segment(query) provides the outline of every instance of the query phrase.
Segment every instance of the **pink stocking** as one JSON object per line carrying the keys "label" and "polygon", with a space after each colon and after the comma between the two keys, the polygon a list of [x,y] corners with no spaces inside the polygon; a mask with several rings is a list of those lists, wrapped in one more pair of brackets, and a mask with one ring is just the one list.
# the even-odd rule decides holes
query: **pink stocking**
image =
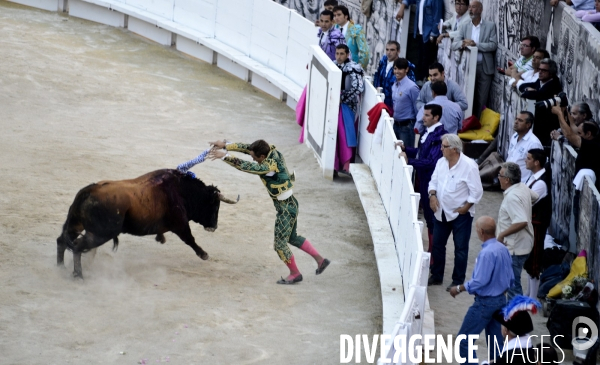
{"label": "pink stocking", "polygon": [[312,245],[308,240],[305,240],[303,244],[300,247],[300,249],[312,256],[317,262],[320,265],[323,260],[323,259],[318,252]]}
{"label": "pink stocking", "polygon": [[292,255],[290,259],[290,263],[286,263],[287,268],[288,267],[290,271],[290,275],[288,276],[288,280],[291,280],[297,277],[300,273],[296,265],[295,259],[296,258]]}

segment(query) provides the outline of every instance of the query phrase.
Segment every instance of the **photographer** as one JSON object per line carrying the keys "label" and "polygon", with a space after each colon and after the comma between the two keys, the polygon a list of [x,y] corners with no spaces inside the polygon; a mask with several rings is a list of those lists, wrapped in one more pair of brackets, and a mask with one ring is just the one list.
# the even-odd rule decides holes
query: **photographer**
{"label": "photographer", "polygon": [[[524,83],[519,88],[522,97],[527,99],[534,100],[538,102],[545,101],[553,98],[562,91],[562,86],[557,75],[557,63],[547,58],[540,61],[539,72],[539,76],[537,81],[530,83]],[[536,103],[535,114],[535,120],[533,129],[533,133],[538,137],[543,146],[547,147],[551,144],[550,132],[558,128],[558,122],[557,118],[550,110],[547,103]]]}
{"label": "photographer", "polygon": [[[586,121],[593,121],[593,115],[590,108],[588,104],[584,102],[577,102],[571,106],[568,114],[569,124],[572,132],[577,134],[579,126]],[[555,140],[559,140],[562,136],[564,140],[562,129],[551,131],[551,137]]]}
{"label": "photographer", "polygon": [[583,169],[591,169],[598,178],[600,170],[600,158],[596,155],[600,149],[600,139],[597,137],[599,128],[595,122],[584,122],[578,127],[576,132],[568,125],[565,119],[565,115],[566,107],[554,106],[551,111],[558,119],[562,130],[566,138],[573,147],[579,148],[577,158],[575,163],[576,167],[576,173]]}

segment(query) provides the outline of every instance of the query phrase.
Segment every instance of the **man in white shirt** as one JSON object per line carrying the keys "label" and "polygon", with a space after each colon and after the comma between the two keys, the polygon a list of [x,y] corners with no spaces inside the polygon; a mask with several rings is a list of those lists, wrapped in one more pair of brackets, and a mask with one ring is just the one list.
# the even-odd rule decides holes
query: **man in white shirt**
{"label": "man in white shirt", "polygon": [[512,77],[511,78],[508,83],[510,85],[517,90],[524,83],[528,83],[537,81],[539,74],[539,67],[542,59],[549,58],[549,53],[543,49],[539,49],[534,52],[532,59],[532,69],[527,71],[520,72],[516,68],[506,74]]}
{"label": "man in white shirt", "polygon": [[511,65],[509,60],[510,67],[506,70],[506,75],[510,75],[513,70],[517,70],[519,72],[523,72],[533,69],[532,62],[534,53],[540,46],[540,42],[538,37],[532,36],[527,36],[522,38],[519,47],[521,56]]}
{"label": "man in white shirt", "polygon": [[474,205],[478,203],[482,197],[483,192],[477,164],[462,153],[463,144],[458,136],[453,134],[447,134],[442,137],[441,145],[443,156],[437,162],[428,187],[430,206],[435,215],[433,237],[431,276],[428,281],[428,285],[441,285],[443,281],[446,256],[446,245],[451,232],[454,238],[455,250],[454,268],[452,276],[452,283],[446,288],[448,292],[451,287],[464,284],[466,273],[471,227],[475,210]]}
{"label": "man in white shirt", "polygon": [[539,277],[541,273],[542,261],[546,231],[550,224],[552,209],[551,195],[549,189],[552,180],[550,171],[545,169],[546,157],[543,149],[532,149],[528,151],[526,162],[526,168],[532,172],[525,185],[539,195],[538,199],[532,208],[532,222],[534,233],[534,244],[531,252],[524,265],[524,268],[528,275],[529,286],[527,290],[524,294],[536,300],[539,286]]}
{"label": "man in white shirt", "polygon": [[509,147],[506,161],[515,163],[519,165],[521,172],[521,182],[526,182],[531,175],[531,171],[526,168],[526,159],[528,151],[532,149],[542,149],[543,147],[539,139],[534,135],[532,131],[534,116],[530,111],[521,111],[516,118],[514,124],[513,128],[515,132],[511,137],[509,141]]}
{"label": "man in white shirt", "polygon": [[532,210],[532,206],[538,199],[538,194],[529,189],[525,184],[521,183],[521,170],[517,164],[510,162],[502,163],[502,167],[498,176],[501,187],[504,191],[504,198],[500,207],[496,235],[498,241],[506,245],[511,255],[515,283],[508,291],[508,298],[509,300],[516,296],[523,294],[521,283],[521,272],[525,262],[531,251],[533,246],[534,236],[533,227],[531,222]]}

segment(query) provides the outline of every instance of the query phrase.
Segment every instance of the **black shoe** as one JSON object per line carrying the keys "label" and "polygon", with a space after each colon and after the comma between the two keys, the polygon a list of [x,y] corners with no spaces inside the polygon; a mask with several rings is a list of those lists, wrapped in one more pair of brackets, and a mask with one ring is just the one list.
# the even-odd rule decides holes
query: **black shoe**
{"label": "black shoe", "polygon": [[303,279],[302,275],[301,274],[292,280],[288,280],[281,277],[281,279],[277,281],[277,285],[278,284],[288,285],[295,284],[302,281]]}
{"label": "black shoe", "polygon": [[464,283],[454,283],[454,282],[450,284],[446,289],[447,292],[450,292],[451,288],[454,287],[459,286],[457,285],[461,285]]}
{"label": "black shoe", "polygon": [[438,281],[434,280],[433,276],[431,276],[428,280],[428,286],[437,285],[441,285],[442,283],[442,281]]}
{"label": "black shoe", "polygon": [[318,275],[322,273],[328,266],[330,264],[330,260],[329,260],[325,258],[316,270],[316,275]]}

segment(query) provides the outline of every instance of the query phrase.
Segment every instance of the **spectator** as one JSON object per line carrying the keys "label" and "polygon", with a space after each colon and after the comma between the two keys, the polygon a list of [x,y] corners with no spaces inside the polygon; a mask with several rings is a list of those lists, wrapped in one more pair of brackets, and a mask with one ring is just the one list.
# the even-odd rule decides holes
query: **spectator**
{"label": "spectator", "polygon": [[440,121],[443,116],[442,106],[432,103],[424,106],[422,121],[426,129],[420,140],[418,149],[400,143],[400,146],[404,152],[402,154],[409,165],[413,166],[416,172],[417,179],[419,183],[419,191],[421,196],[420,203],[427,226],[429,241],[429,247],[428,252],[432,252],[434,221],[434,214],[429,204],[427,193],[430,180],[437,162],[442,157],[441,142],[442,136],[447,133]]}
{"label": "spectator", "polygon": [[525,262],[524,267],[529,277],[529,283],[526,295],[533,299],[537,299],[537,294],[539,286],[539,277],[541,273],[542,260],[546,231],[550,224],[552,209],[552,204],[550,191],[551,183],[551,171],[545,169],[546,157],[543,149],[529,149],[526,160],[526,168],[532,173],[529,178],[525,183],[527,187],[537,193],[539,197],[532,208],[532,224],[534,232],[534,238],[533,249]]}
{"label": "spectator", "polygon": [[[537,81],[530,83],[523,83],[519,88],[522,97],[528,99],[539,101],[550,99],[562,91],[562,86],[557,75],[557,66],[555,62],[549,59],[543,59],[540,64],[539,69],[539,77]],[[535,117],[533,129],[533,133],[538,137],[543,146],[550,146],[550,132],[558,128],[558,120],[549,109],[543,106],[536,106],[535,111]]]}
{"label": "spectator", "polygon": [[465,15],[469,5],[469,0],[456,0],[455,5],[455,14],[449,19],[443,23],[443,30],[447,31],[438,36],[437,40],[437,44],[441,43],[443,38],[447,38],[454,39],[459,33],[459,29],[461,26],[470,22],[470,17],[467,15]]}
{"label": "spectator", "polygon": [[522,295],[521,277],[521,273],[524,263],[532,249],[534,240],[533,229],[531,221],[532,211],[532,205],[538,200],[538,194],[529,189],[525,184],[521,183],[521,171],[517,163],[507,162],[502,165],[499,175],[498,175],[501,187],[504,191],[504,198],[500,207],[496,235],[498,241],[506,245],[511,255],[513,272],[515,280],[514,286],[508,290],[508,298],[509,300],[518,295]]}
{"label": "spectator", "polygon": [[595,9],[593,10],[581,10],[577,11],[575,15],[583,21],[593,23],[593,25],[597,28],[599,27],[600,23],[600,0],[595,0]]}
{"label": "spectator", "polygon": [[[464,114],[460,106],[456,103],[449,100],[446,95],[447,93],[447,87],[444,81],[439,81],[432,83],[430,88],[433,96],[434,96],[433,100],[424,105],[435,104],[440,105],[444,111],[440,121],[448,133],[457,134],[462,127],[462,122],[464,118]],[[423,121],[424,107],[422,107],[417,114],[417,120],[415,127],[419,132],[421,134],[425,133],[426,127],[423,126]]]}
{"label": "spectator", "polygon": [[318,34],[319,40],[319,45],[332,61],[335,61],[336,47],[341,44],[345,44],[345,39],[343,35],[339,30],[334,28],[333,17],[333,13],[328,10],[324,10],[320,16],[320,29]]}
{"label": "spectator", "polygon": [[[498,344],[501,350],[500,358],[494,358],[491,364],[526,364],[537,365],[540,354],[534,347],[533,340],[535,336],[530,335],[534,328],[531,318],[528,311],[535,313],[541,308],[541,304],[535,300],[522,296],[518,296],[509,302],[506,307],[494,313],[493,318],[501,324],[502,337],[507,337],[505,341],[501,340]],[[543,363],[550,364],[550,358],[544,358]],[[486,361],[482,365],[487,363]]]}
{"label": "spectator", "polygon": [[429,66],[429,80],[423,85],[416,103],[417,110],[421,109],[426,104],[433,100],[433,96],[431,90],[431,83],[438,81],[442,81],[445,82],[448,90],[447,95],[448,99],[458,104],[464,112],[468,107],[468,101],[461,87],[457,83],[450,79],[446,79],[444,67],[438,61]]}
{"label": "spectator", "polygon": [[347,45],[341,44],[336,47],[336,65],[340,68],[342,72],[341,95],[340,99],[341,105],[341,115],[343,123],[338,123],[338,144],[335,170],[347,173],[350,162],[354,153],[353,149],[357,146],[357,141],[355,125],[355,120],[358,107],[358,97],[364,90],[364,72],[361,66],[349,58],[350,54],[349,49]]}
{"label": "spectator", "polygon": [[[511,257],[506,247],[495,239],[496,224],[493,218],[487,216],[483,216],[477,219],[475,226],[477,235],[482,242],[482,248],[477,257],[471,280],[462,285],[451,288],[450,293],[452,298],[464,291],[475,296],[475,301],[468,310],[458,333],[460,335],[479,335],[485,328],[488,348],[493,349],[494,343],[502,343],[501,325],[492,317],[495,312],[505,306],[506,302],[505,292],[509,289],[513,280],[512,264]],[[460,346],[460,356],[464,358],[468,357],[468,350],[467,341],[461,341]],[[476,359],[476,353],[471,356]]]}
{"label": "spectator", "polygon": [[483,191],[478,171],[478,167],[473,160],[462,154],[462,142],[458,136],[453,134],[447,134],[442,137],[441,145],[443,156],[437,162],[428,187],[430,206],[435,216],[433,238],[431,275],[428,281],[428,285],[441,285],[443,281],[446,256],[446,245],[451,232],[454,238],[455,250],[454,268],[452,276],[452,283],[445,289],[449,291],[452,286],[464,284],[468,258],[469,241],[471,233],[471,227],[475,210],[474,205],[478,203],[483,195]]}
{"label": "spectator", "polygon": [[[567,115],[569,120],[569,126],[573,134],[577,134],[579,131],[579,126],[586,121],[593,121],[593,115],[588,104],[584,102],[577,102],[571,106],[570,111]],[[562,136],[562,129],[558,129],[551,132],[552,139],[557,140]]]}
{"label": "spectator", "polygon": [[557,6],[560,1],[564,1],[568,5],[573,7],[573,9],[577,11],[582,10],[593,10],[595,6],[594,5],[594,0],[551,0],[550,3],[553,6]]}
{"label": "spectator", "polygon": [[545,50],[539,49],[534,52],[532,59],[532,69],[524,72],[520,72],[516,69],[513,69],[510,73],[511,78],[508,83],[514,88],[518,90],[518,87],[524,83],[529,83],[537,81],[539,76],[539,67],[542,59],[549,58],[549,53]]}
{"label": "spectator", "polygon": [[564,116],[565,109],[555,105],[551,110],[558,118],[562,131],[569,142],[574,148],[579,148],[575,164],[576,173],[583,169],[589,169],[593,171],[597,180],[600,173],[600,158],[596,155],[600,149],[600,141],[598,137],[598,125],[594,122],[584,122],[577,127],[578,133],[573,133],[573,129],[566,123]]}
{"label": "spectator", "polygon": [[473,114],[479,119],[482,109],[487,103],[495,71],[495,54],[498,44],[496,27],[495,23],[486,20],[482,20],[481,16],[483,9],[482,2],[475,0],[470,2],[469,13],[472,21],[460,28],[459,34],[454,40],[452,47],[453,50],[464,49],[469,46],[476,47],[478,49],[475,87],[473,105]]}
{"label": "spectator", "polygon": [[363,69],[367,68],[369,61],[369,48],[366,41],[365,34],[361,26],[354,23],[350,18],[348,8],[342,5],[338,5],[333,9],[334,16],[335,28],[341,31],[346,41],[346,44],[350,50],[351,59],[355,62],[361,65]]}
{"label": "spectator", "polygon": [[333,12],[334,7],[339,5],[337,0],[326,0],[324,3],[324,10],[328,10]]}
{"label": "spectator", "polygon": [[509,143],[509,147],[506,161],[515,163],[519,165],[521,172],[521,182],[526,182],[529,178],[532,172],[526,168],[526,162],[527,154],[530,149],[544,149],[538,138],[533,134],[532,129],[534,117],[532,113],[528,111],[521,111],[516,118],[514,124],[513,128],[515,132],[511,137]]}
{"label": "spectator", "polygon": [[444,18],[444,0],[403,0],[400,6],[396,19],[399,20],[403,18],[405,7],[416,4],[416,16],[414,26],[413,36],[420,45],[419,61],[417,65],[417,79],[419,83],[425,80],[427,71],[426,67],[432,63],[437,59],[437,53],[438,47],[436,41],[440,33],[438,26],[440,19]]}
{"label": "spectator", "polygon": [[415,107],[415,103],[418,96],[419,90],[418,86],[406,76],[409,71],[409,64],[407,60],[403,58],[397,58],[394,63],[394,73],[396,77],[396,81],[392,87],[392,95],[394,115],[394,131],[397,139],[402,140],[406,146],[414,147],[414,137],[415,139],[414,128],[417,111]]}
{"label": "spectator", "polygon": [[[323,5],[324,9],[324,10],[328,10],[332,12],[333,12],[333,8],[338,5],[338,1],[336,0],[326,0]],[[320,19],[317,19],[315,22],[315,26],[320,26]]]}
{"label": "spectator", "polygon": [[[396,77],[393,69],[394,61],[399,58],[400,44],[396,41],[387,41],[386,48],[386,55],[380,60],[378,68],[374,76],[374,80],[373,84],[375,88],[381,87],[385,96],[384,102],[389,108],[393,110],[392,93],[392,86],[396,81]],[[415,80],[415,75],[414,74],[415,66],[408,60],[409,70],[407,77],[414,82]]]}
{"label": "spectator", "polygon": [[523,72],[528,71],[533,69],[532,60],[533,62],[533,56],[535,52],[540,46],[540,42],[538,38],[534,36],[527,36],[522,38],[519,46],[521,55],[514,64],[513,64],[508,68],[507,72],[511,73],[514,69],[518,72]]}

